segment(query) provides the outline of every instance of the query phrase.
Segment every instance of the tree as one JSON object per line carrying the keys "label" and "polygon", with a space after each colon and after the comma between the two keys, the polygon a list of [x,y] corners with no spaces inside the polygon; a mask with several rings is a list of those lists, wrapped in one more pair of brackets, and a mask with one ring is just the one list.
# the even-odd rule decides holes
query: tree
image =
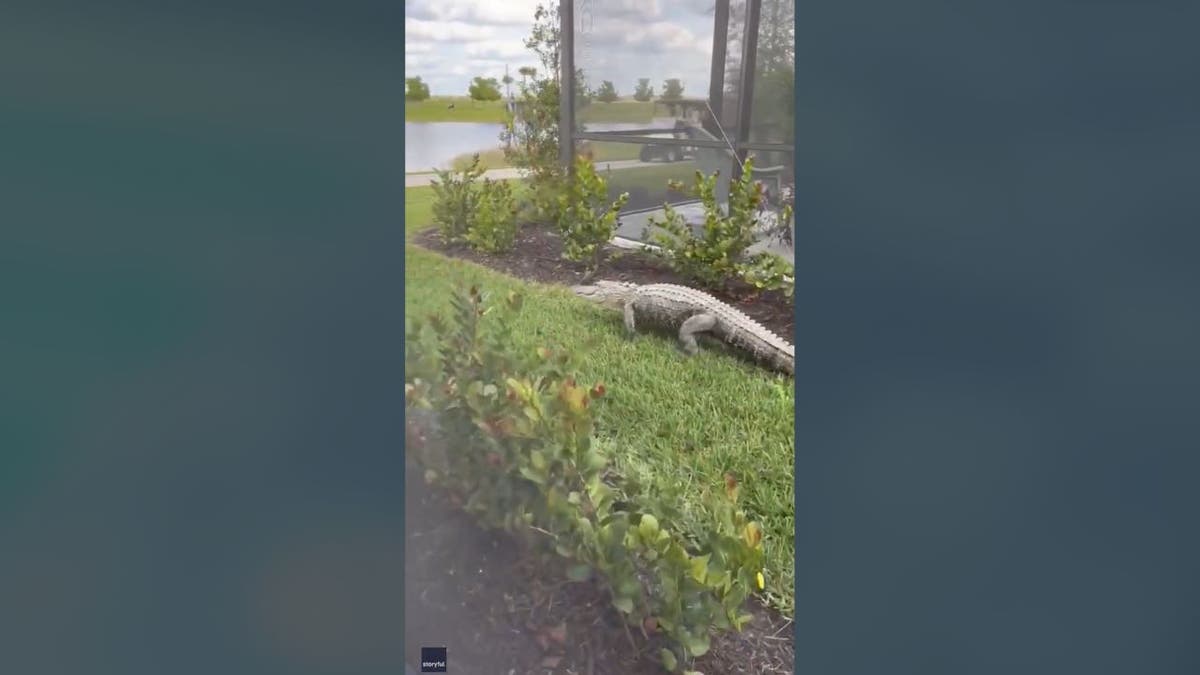
{"label": "tree", "polygon": [[795,0],[763,0],[761,10],[761,18],[757,45],[756,64],[758,72],[773,73],[781,70],[794,69],[795,49],[795,26],[794,22]]}
{"label": "tree", "polygon": [[653,98],[654,92],[653,88],[650,84],[650,80],[647,78],[640,78],[634,93],[634,99],[640,102],[648,102]]}
{"label": "tree", "polygon": [[[757,36],[755,79],[755,110],[764,110],[758,104],[762,96],[773,97],[784,96],[767,81],[786,83],[790,88],[794,71],[795,47],[794,18],[795,0],[762,0],[759,29]],[[731,0],[729,38],[725,79],[726,102],[735,101],[741,86],[741,58],[746,8],[746,0]],[[780,124],[790,126],[790,119],[781,119]],[[756,121],[763,113],[755,112]]]}
{"label": "tree", "polygon": [[508,72],[508,67],[506,64],[505,74],[501,80],[505,87],[505,98],[511,98],[511,85],[514,81],[514,79]]}
{"label": "tree", "polygon": [[663,87],[663,91],[659,100],[677,100],[682,98],[684,87],[679,79],[674,78],[666,80]]}
{"label": "tree", "polygon": [[581,108],[590,104],[595,93],[587,86],[586,78],[582,69],[577,69],[575,77],[575,104],[577,108]]}
{"label": "tree", "polygon": [[596,93],[596,98],[601,101],[607,103],[612,103],[618,99],[618,95],[614,85],[611,81],[603,81]]}
{"label": "tree", "polygon": [[406,78],[406,88],[405,97],[406,101],[422,101],[427,100],[430,96],[430,90],[428,85],[422,81],[421,77]]}
{"label": "tree", "polygon": [[500,137],[505,146],[505,155],[511,166],[518,168],[527,182],[533,208],[532,219],[546,223],[557,222],[560,210],[559,197],[565,189],[566,170],[559,162],[559,47],[560,41],[558,3],[554,0],[545,0],[535,10],[533,27],[524,45],[538,58],[541,68],[527,67],[518,71],[523,78],[518,99],[519,116],[509,119]]}
{"label": "tree", "polygon": [[472,99],[478,101],[494,101],[502,99],[498,81],[494,78],[475,77],[469,88],[469,94]]}

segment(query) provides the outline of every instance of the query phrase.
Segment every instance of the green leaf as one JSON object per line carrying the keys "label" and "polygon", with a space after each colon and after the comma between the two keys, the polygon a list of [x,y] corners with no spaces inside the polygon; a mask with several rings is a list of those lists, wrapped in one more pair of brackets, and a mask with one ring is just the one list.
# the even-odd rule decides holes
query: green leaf
{"label": "green leaf", "polygon": [[628,597],[621,596],[614,599],[612,605],[625,614],[632,614],[634,607],[634,603],[632,599]]}
{"label": "green leaf", "polygon": [[607,462],[603,456],[594,450],[589,449],[585,452],[584,459],[584,469],[590,472],[597,471],[605,467]]}
{"label": "green leaf", "polygon": [[677,658],[673,652],[664,648],[660,652],[662,663],[665,669],[673,673],[678,666]]}
{"label": "green leaf", "polygon": [[693,558],[690,562],[691,577],[701,584],[705,583],[707,577],[710,554],[705,555]]}
{"label": "green leaf", "polygon": [[567,569],[567,578],[575,582],[582,582],[586,581],[591,577],[592,571],[591,566],[584,564],[578,564]]}
{"label": "green leaf", "polygon": [[656,518],[650,514],[643,514],[638,526],[639,532],[644,540],[652,541],[659,531],[659,526]]}
{"label": "green leaf", "polygon": [[522,476],[535,483],[541,485],[545,483],[545,479],[539,474],[528,467],[520,467],[519,471]]}
{"label": "green leaf", "polygon": [[707,631],[699,634],[684,633],[681,637],[680,641],[690,655],[695,658],[701,657],[709,651],[710,645],[710,640]]}
{"label": "green leaf", "polygon": [[616,581],[616,589],[619,595],[623,597],[631,597],[639,593],[642,589],[639,581],[635,578],[631,576]]}
{"label": "green leaf", "polygon": [[533,468],[539,471],[546,469],[546,459],[543,453],[537,450],[533,450],[530,454],[530,458]]}
{"label": "green leaf", "polygon": [[577,520],[577,528],[581,534],[582,534],[590,540],[594,535],[594,529],[591,521],[583,517],[579,517]]}

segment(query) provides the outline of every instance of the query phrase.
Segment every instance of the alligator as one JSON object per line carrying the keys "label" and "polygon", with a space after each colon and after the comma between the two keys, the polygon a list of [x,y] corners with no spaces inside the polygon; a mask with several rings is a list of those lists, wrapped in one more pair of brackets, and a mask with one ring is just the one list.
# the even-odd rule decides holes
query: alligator
{"label": "alligator", "polygon": [[695,355],[699,350],[696,335],[706,333],[739,350],[762,365],[794,376],[794,346],[737,309],[702,291],[674,284],[654,284],[642,285],[613,281],[597,281],[592,284],[571,287],[574,294],[609,308],[623,311],[625,327],[631,336],[639,322],[677,331],[679,343],[686,355]]}

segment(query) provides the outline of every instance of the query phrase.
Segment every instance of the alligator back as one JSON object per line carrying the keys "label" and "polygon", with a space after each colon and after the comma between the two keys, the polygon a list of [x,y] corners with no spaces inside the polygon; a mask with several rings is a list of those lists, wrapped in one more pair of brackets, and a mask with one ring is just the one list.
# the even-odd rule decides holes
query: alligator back
{"label": "alligator back", "polygon": [[652,284],[638,287],[632,297],[634,312],[639,322],[644,321],[675,329],[690,317],[704,313],[717,317],[717,324],[711,332],[730,345],[748,352],[758,360],[790,373],[794,359],[794,346],[752,319],[746,314],[708,294],[692,288],[671,284]]}

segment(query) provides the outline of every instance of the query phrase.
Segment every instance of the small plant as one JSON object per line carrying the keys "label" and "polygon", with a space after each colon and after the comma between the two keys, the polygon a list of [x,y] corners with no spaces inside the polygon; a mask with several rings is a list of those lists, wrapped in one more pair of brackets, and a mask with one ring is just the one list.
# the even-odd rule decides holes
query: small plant
{"label": "small plant", "polygon": [[424,430],[412,434],[408,452],[424,467],[426,480],[443,488],[484,526],[510,531],[545,552],[568,560],[567,579],[576,582],[598,581],[625,620],[648,634],[661,633],[670,641],[658,654],[664,667],[673,673],[708,651],[712,630],[742,627],[749,617],[741,612],[745,599],[762,587],[763,529],[737,507],[738,480],[727,474],[724,495],[708,506],[715,519],[708,531],[686,534],[672,527],[678,512],[665,495],[648,495],[631,485],[614,487],[607,458],[593,439],[595,410],[606,394],[604,385],[579,383],[570,353],[545,347],[528,349],[517,346],[510,316],[521,308],[522,297],[511,293],[502,304],[487,304],[477,288],[455,291],[448,316],[410,323],[406,344],[406,403],[411,424],[419,411],[434,415],[443,446],[455,451],[442,453],[426,442]]}
{"label": "small plant", "polygon": [[504,181],[493,181],[485,179],[479,194],[477,204],[477,212],[465,236],[466,241],[475,249],[493,253],[499,253],[511,250],[515,241],[517,229],[517,210],[510,185]]}
{"label": "small plant", "polygon": [[614,201],[609,202],[607,181],[597,173],[592,162],[582,155],[575,158],[574,179],[570,181],[565,192],[559,199],[559,229],[564,239],[564,257],[585,265],[585,281],[593,276],[603,259],[605,248],[613,238],[616,230],[618,213],[628,201],[629,193],[623,193]]}
{"label": "small plant", "polygon": [[767,251],[750,257],[745,263],[738,265],[738,273],[742,279],[749,283],[759,290],[780,290],[789,298],[793,297],[794,287],[794,266],[782,257]]}
{"label": "small plant", "polygon": [[779,201],[782,213],[772,228],[770,228],[769,235],[777,241],[790,246],[794,245],[795,222],[794,217],[794,205],[795,191],[793,186],[787,185],[782,188]]}
{"label": "small plant", "polygon": [[727,213],[717,202],[714,190],[719,173],[706,176],[697,170],[694,185],[689,189],[678,181],[668,181],[669,188],[700,199],[706,215],[702,234],[697,235],[683,217],[668,204],[664,205],[666,217],[662,221],[652,218],[649,224],[665,231],[651,234],[648,227],[644,239],[660,248],[656,253],[679,273],[709,288],[720,289],[728,279],[740,277],[739,265],[744,263],[745,251],[755,243],[759,209],[763,199],[762,187],[752,179],[752,160],[747,159],[741,178],[730,183]]}
{"label": "small plant", "polygon": [[478,207],[479,197],[476,181],[485,171],[480,165],[480,156],[475,154],[470,164],[460,170],[437,170],[438,178],[431,183],[436,199],[432,208],[434,221],[443,239],[450,243],[463,241],[472,227]]}

